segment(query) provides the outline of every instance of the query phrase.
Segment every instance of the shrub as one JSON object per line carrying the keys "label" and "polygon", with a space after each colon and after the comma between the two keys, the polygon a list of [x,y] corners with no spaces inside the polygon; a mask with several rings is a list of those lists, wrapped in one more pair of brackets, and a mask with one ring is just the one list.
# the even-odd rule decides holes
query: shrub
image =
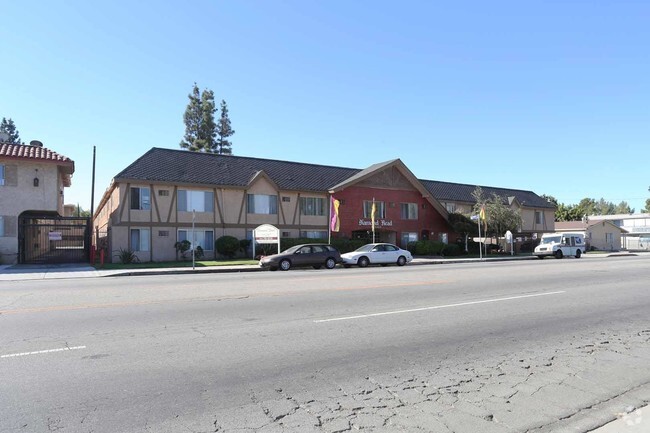
{"label": "shrub", "polygon": [[413,255],[426,256],[441,255],[445,248],[450,246],[439,241],[425,240],[421,240],[414,242],[408,242],[407,248]]}
{"label": "shrub", "polygon": [[200,259],[204,257],[204,251],[202,247],[201,246],[197,246],[194,252],[194,255],[195,259]]}
{"label": "shrub", "polygon": [[182,259],[185,259],[187,251],[191,248],[191,244],[188,240],[184,240],[175,243],[174,246],[178,254],[179,252],[180,254]]}
{"label": "shrub", "polygon": [[132,250],[128,249],[124,249],[120,248],[119,252],[114,256],[118,257],[122,264],[126,264],[137,263],[139,262],[139,258],[137,256]]}
{"label": "shrub", "polygon": [[218,253],[229,258],[233,258],[240,249],[240,242],[236,237],[226,235],[216,239],[215,246]]}

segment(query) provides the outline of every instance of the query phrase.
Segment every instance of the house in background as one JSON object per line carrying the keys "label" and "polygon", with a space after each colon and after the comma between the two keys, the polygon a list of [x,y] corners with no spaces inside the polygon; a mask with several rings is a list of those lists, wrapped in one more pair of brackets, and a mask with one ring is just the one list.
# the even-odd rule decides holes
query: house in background
{"label": "house in background", "polygon": [[41,240],[37,229],[26,236],[19,236],[19,228],[21,220],[36,219],[43,217],[56,217],[63,214],[64,188],[71,185],[71,177],[74,172],[74,163],[71,159],[46,148],[38,141],[33,141],[28,145],[20,145],[0,143],[0,262],[10,264],[22,262],[20,253],[28,250],[37,255],[49,249],[49,245]]}
{"label": "house in background", "polygon": [[629,250],[646,251],[650,251],[650,213],[639,213],[637,214],[594,215],[588,216],[588,222],[604,221],[608,221],[623,230],[621,241],[621,248]]}
{"label": "house in background", "polygon": [[[121,249],[135,252],[140,261],[157,261],[174,260],[178,257],[174,244],[178,241],[187,240],[202,248],[206,258],[216,257],[215,240],[226,234],[240,239],[251,239],[253,230],[261,224],[272,224],[278,228],[282,238],[309,238],[328,241],[331,199],[339,200],[340,230],[331,234],[332,238],[371,239],[371,211],[373,200],[376,206],[375,225],[375,239],[405,246],[408,242],[426,239],[455,242],[457,235],[448,223],[449,213],[437,195],[441,182],[418,180],[399,158],[374,165],[364,170],[239,156],[210,154],[158,148],[153,148],[115,176],[101,200],[94,217],[94,232],[98,247],[107,249],[109,258]],[[522,210],[527,233],[553,231],[553,206],[532,192],[494,188],[503,192],[510,205]],[[456,184],[454,199],[460,210],[473,204],[471,193],[476,186]],[[493,189],[483,187],[487,194]]]}
{"label": "house in background", "polygon": [[555,232],[578,232],[584,234],[587,251],[594,249],[605,251],[618,251],[621,247],[621,239],[626,230],[616,226],[612,222],[604,220],[600,221],[590,221],[584,222],[580,221],[558,222],[555,223]]}

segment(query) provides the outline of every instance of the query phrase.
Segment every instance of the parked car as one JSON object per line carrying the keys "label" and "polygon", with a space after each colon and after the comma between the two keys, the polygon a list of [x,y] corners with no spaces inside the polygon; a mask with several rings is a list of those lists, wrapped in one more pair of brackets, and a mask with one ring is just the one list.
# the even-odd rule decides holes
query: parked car
{"label": "parked car", "polygon": [[352,252],[341,255],[344,267],[349,267],[356,264],[360,267],[365,267],[371,264],[380,264],[384,266],[390,264],[396,264],[399,266],[403,266],[407,263],[412,261],[413,258],[410,252],[402,249],[392,244],[386,243],[376,243],[365,245]]}
{"label": "parked car", "polygon": [[259,263],[260,267],[270,269],[271,271],[280,270],[286,271],[293,267],[308,266],[312,266],[315,270],[324,266],[328,269],[333,269],[338,263],[342,263],[342,259],[338,250],[332,246],[327,244],[303,244],[294,246],[278,254],[262,257]]}

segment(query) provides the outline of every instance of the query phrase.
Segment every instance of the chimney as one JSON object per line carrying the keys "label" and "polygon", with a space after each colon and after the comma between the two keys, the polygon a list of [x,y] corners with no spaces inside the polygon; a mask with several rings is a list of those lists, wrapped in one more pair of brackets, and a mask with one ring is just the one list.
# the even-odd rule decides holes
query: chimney
{"label": "chimney", "polygon": [[40,141],[36,140],[32,140],[31,142],[30,140],[30,145],[34,147],[43,147],[43,143]]}

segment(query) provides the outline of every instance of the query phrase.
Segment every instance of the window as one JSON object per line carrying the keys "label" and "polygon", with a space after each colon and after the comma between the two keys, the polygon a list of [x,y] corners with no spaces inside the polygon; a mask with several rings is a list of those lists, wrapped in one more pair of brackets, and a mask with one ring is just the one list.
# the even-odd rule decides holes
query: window
{"label": "window", "polygon": [[169,196],[169,190],[158,190],[158,195],[161,196]]}
{"label": "window", "polygon": [[180,211],[185,211],[189,212],[193,211],[200,212],[214,212],[214,193],[211,191],[180,190],[179,190],[178,189],[177,210]]}
{"label": "window", "polygon": [[325,239],[329,236],[327,231],[313,230],[315,231],[301,231],[300,233],[300,237],[304,238],[315,239]]}
{"label": "window", "polygon": [[5,166],[1,164],[0,165],[0,186],[5,185]]}
{"label": "window", "polygon": [[213,251],[215,243],[214,240],[214,232],[211,230],[194,230],[194,236],[191,230],[182,229],[184,230],[178,230],[178,241],[189,240],[191,245],[194,237],[197,247],[199,246],[205,251]]}
{"label": "window", "polygon": [[150,233],[149,229],[131,229],[131,250],[145,252],[150,251]]}
{"label": "window", "polygon": [[417,203],[401,203],[401,219],[408,220],[418,220],[418,207]]}
{"label": "window", "polygon": [[291,200],[291,198],[287,196],[283,196],[282,198],[282,202],[290,202]]}
{"label": "window", "polygon": [[[385,203],[381,201],[375,201],[376,211],[375,218],[385,218]],[[363,218],[371,218],[372,201],[363,201]]]}
{"label": "window", "polygon": [[131,187],[131,210],[151,210],[150,193],[149,188],[143,187]]}
{"label": "window", "polygon": [[415,232],[403,232],[401,236],[401,244],[402,248],[406,248],[407,247],[409,242],[415,242],[418,240],[417,233]]}
{"label": "window", "polygon": [[543,224],[544,222],[544,216],[543,212],[537,211],[535,211],[535,224]]}
{"label": "window", "polygon": [[248,194],[247,199],[247,208],[249,214],[277,214],[277,196],[272,195]]}
{"label": "window", "polygon": [[159,237],[169,237],[169,231],[165,230],[160,230],[158,234]]}
{"label": "window", "polygon": [[301,197],[301,211],[302,215],[311,216],[321,216],[325,215],[325,198],[307,197]]}
{"label": "window", "polygon": [[455,203],[451,203],[447,202],[445,203],[445,207],[447,211],[447,212],[452,213],[456,212],[456,205]]}
{"label": "window", "polygon": [[0,237],[3,237],[5,233],[4,228],[4,217],[2,216],[0,216]]}

